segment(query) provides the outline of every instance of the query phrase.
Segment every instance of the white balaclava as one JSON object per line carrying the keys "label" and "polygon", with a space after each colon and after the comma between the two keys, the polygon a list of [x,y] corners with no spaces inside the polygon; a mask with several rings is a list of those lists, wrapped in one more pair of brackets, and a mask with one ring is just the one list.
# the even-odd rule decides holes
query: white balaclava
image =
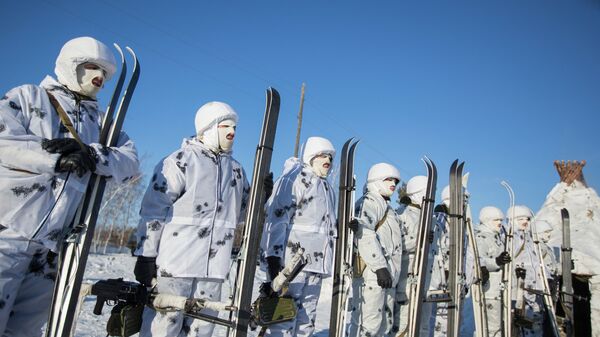
{"label": "white balaclava", "polygon": [[323,178],[327,177],[331,169],[333,160],[335,156],[335,149],[330,141],[321,137],[309,137],[306,142],[303,152],[302,160],[305,164],[309,165],[316,175]]}
{"label": "white balaclava", "polygon": [[232,107],[225,103],[215,101],[207,103],[200,107],[196,113],[195,120],[195,125],[197,137],[212,151],[216,153],[223,152],[229,152],[232,150],[238,118],[237,114]]}
{"label": "white balaclava", "polygon": [[[379,194],[385,198],[389,198],[394,192],[397,184],[400,180],[400,172],[393,166],[389,164],[385,163],[379,163],[374,165],[369,169],[367,177],[367,190],[374,192]],[[396,180],[390,180],[389,178],[392,178]]]}
{"label": "white balaclava", "polygon": [[502,227],[502,222],[504,218],[504,215],[500,209],[496,207],[490,206],[486,206],[481,209],[479,215],[479,220],[481,224],[492,230],[499,233]]}
{"label": "white balaclava", "polygon": [[418,205],[421,205],[422,201],[425,196],[427,184],[427,176],[415,176],[410,179],[407,183],[406,188],[406,195],[411,199],[411,203]]}
{"label": "white balaclava", "polygon": [[[113,54],[109,48],[101,42],[91,37],[80,37],[68,41],[62,48],[56,60],[55,71],[58,81],[72,91],[76,92],[89,97],[94,98],[104,85],[114,74],[116,70],[116,62]],[[93,69],[85,64],[91,64],[96,65],[99,69]]]}
{"label": "white balaclava", "polygon": [[519,230],[526,230],[528,227],[533,216],[533,212],[527,206],[521,205],[516,205],[513,207],[511,207],[507,210],[506,215],[509,220],[509,222],[513,222],[517,226]]}

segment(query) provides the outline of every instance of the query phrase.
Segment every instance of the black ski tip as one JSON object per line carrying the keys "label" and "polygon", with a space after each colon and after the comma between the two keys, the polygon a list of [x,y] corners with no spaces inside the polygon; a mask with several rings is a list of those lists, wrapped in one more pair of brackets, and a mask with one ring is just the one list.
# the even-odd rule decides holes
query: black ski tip
{"label": "black ski tip", "polygon": [[569,213],[567,209],[566,208],[562,208],[561,211],[561,217],[564,219],[568,219],[569,217]]}
{"label": "black ski tip", "polygon": [[280,95],[278,91],[274,88],[273,87],[269,87],[267,88],[268,94],[271,94],[273,98],[278,100],[279,102],[280,96]]}

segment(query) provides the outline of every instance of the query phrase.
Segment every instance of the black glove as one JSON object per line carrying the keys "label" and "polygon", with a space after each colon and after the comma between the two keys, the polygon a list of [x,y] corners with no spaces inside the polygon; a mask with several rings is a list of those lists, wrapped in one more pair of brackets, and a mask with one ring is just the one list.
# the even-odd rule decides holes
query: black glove
{"label": "black glove", "polygon": [[56,164],[55,169],[56,172],[76,172],[79,177],[81,177],[88,171],[94,172],[96,168],[96,164],[95,160],[88,151],[84,151],[80,149],[77,151],[66,154],[62,154]]}
{"label": "black glove", "polygon": [[487,268],[488,267],[483,266],[480,268],[481,280],[481,284],[483,285],[488,283],[490,274]]}
{"label": "black glove", "polygon": [[43,139],[41,144],[43,149],[51,153],[55,153],[66,154],[81,150],[81,147],[77,140],[70,138],[59,138],[57,139]]}
{"label": "black glove", "polygon": [[152,286],[152,279],[157,277],[156,257],[150,257],[138,256],[134,269],[134,274],[137,280],[143,285],[148,287]]}
{"label": "black glove", "polygon": [[275,279],[279,273],[282,268],[281,265],[281,259],[278,257],[274,256],[270,256],[266,258],[268,266],[268,272],[271,280]]}
{"label": "black glove", "polygon": [[358,231],[359,227],[359,221],[355,218],[353,218],[353,219],[349,221],[347,226],[355,233]]}
{"label": "black glove", "polygon": [[384,267],[379,269],[375,271],[375,273],[377,277],[377,282],[380,287],[385,289],[387,288],[391,288],[393,282],[392,277],[390,273],[387,268]]}
{"label": "black glove", "polygon": [[270,173],[266,175],[264,181],[265,201],[265,202],[268,200],[272,193],[274,184],[273,177],[273,172],[268,172]]}
{"label": "black glove", "polygon": [[271,283],[272,282],[265,282],[261,284],[260,287],[259,291],[261,296],[266,297],[276,296],[276,294],[272,288]]}
{"label": "black glove", "polygon": [[505,251],[503,252],[495,258],[495,261],[498,266],[502,266],[510,262],[511,262],[511,258],[508,252]]}

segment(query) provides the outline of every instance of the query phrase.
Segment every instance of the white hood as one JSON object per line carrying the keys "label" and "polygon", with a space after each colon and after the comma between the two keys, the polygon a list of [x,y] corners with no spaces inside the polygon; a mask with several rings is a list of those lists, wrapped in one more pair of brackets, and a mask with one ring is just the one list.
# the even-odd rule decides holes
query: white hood
{"label": "white hood", "polygon": [[116,71],[116,62],[113,54],[109,48],[101,42],[91,37],[78,37],[67,42],[62,48],[56,60],[55,73],[59,82],[73,91],[80,92],[81,88],[77,80],[77,74],[76,69],[78,65],[89,62],[100,66],[106,73],[105,80],[109,81]]}

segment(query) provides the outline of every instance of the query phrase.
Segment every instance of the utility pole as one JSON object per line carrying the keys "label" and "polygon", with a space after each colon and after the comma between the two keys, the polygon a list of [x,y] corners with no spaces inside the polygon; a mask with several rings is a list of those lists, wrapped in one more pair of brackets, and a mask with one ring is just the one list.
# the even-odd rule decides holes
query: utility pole
{"label": "utility pole", "polygon": [[300,106],[298,116],[298,121],[296,138],[295,145],[294,153],[294,157],[298,158],[299,146],[300,137],[301,131],[302,121],[303,107],[304,101],[305,87],[305,83],[302,84],[301,93]]}

